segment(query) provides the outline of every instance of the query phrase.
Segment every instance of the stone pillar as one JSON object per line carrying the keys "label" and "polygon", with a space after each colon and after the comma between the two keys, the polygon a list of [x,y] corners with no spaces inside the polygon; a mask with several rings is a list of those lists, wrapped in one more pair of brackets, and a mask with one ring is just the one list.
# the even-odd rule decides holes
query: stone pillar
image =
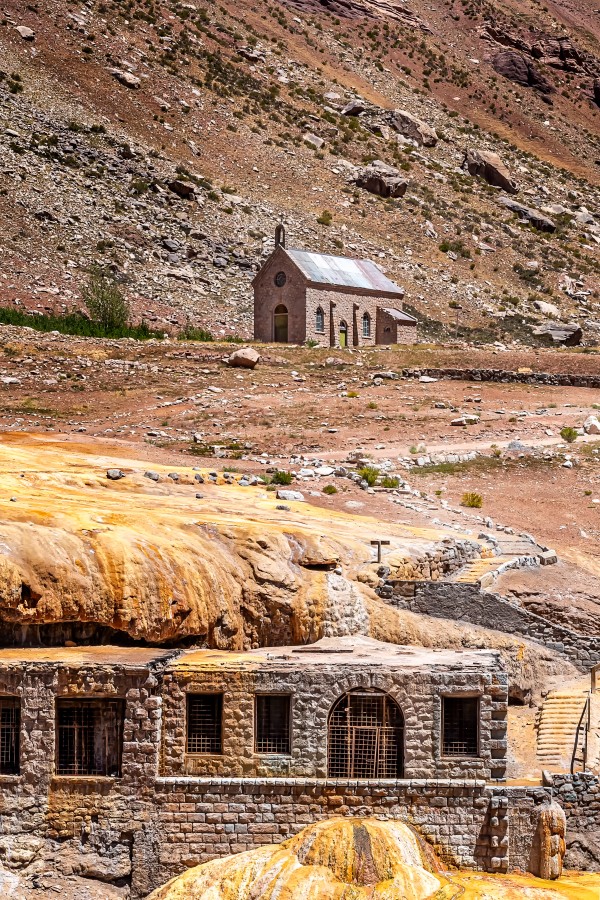
{"label": "stone pillar", "polygon": [[534,814],[537,819],[533,840],[530,857],[529,871],[534,875],[540,878],[552,880],[559,878],[562,873],[565,850],[566,817],[562,807],[554,800],[541,802],[534,810]]}

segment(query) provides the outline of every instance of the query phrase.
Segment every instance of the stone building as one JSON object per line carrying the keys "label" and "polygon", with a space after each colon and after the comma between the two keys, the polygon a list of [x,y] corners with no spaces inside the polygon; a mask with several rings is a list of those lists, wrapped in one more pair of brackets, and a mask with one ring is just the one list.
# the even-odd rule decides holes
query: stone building
{"label": "stone building", "polygon": [[[164,775],[206,776],[391,779],[414,778],[503,778],[505,773],[507,684],[497,654],[490,652],[433,651],[385,644],[366,637],[324,639],[313,645],[255,650],[242,654],[213,650],[187,651],[167,667],[163,700],[163,738],[162,771]],[[185,733],[179,726],[186,721]]]}
{"label": "stone building", "polygon": [[387,278],[373,262],[286,248],[285,231],[281,225],[276,230],[275,248],[254,279],[254,338],[259,341],[300,344],[310,340],[324,347],[361,347],[382,344],[414,343],[417,336],[417,320],[402,310],[403,289]]}
{"label": "stone building", "polygon": [[107,647],[0,650],[0,861],[47,859],[54,868],[131,885],[132,897],[140,897],[188,865],[290,836],[306,825],[334,814],[388,815],[414,822],[449,859],[474,868],[488,868],[499,853],[488,839],[486,782],[502,783],[506,750],[507,676],[495,651],[434,651],[384,644],[365,637],[326,639],[313,645],[248,651],[172,650]]}

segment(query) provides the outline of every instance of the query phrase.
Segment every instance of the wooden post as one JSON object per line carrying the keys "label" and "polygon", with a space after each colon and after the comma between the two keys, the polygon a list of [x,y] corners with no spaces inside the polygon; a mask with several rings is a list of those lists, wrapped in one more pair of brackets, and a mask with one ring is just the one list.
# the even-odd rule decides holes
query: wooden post
{"label": "wooden post", "polygon": [[389,546],[391,542],[388,540],[375,539],[377,540],[371,540],[371,545],[377,548],[377,562],[381,563],[382,559],[381,548],[383,546]]}

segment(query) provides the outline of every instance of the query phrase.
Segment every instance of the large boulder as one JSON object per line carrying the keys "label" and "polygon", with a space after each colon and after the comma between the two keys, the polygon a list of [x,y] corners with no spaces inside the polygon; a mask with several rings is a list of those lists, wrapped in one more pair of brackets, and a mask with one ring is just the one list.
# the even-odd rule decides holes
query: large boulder
{"label": "large boulder", "polygon": [[232,367],[239,367],[243,368],[254,369],[260,360],[260,355],[253,347],[246,347],[235,350],[227,359],[227,364]]}
{"label": "large boulder", "polygon": [[359,99],[355,98],[346,105],[342,111],[342,115],[352,117],[356,117],[362,114],[367,108],[365,103]]}
{"label": "large boulder", "polygon": [[551,233],[556,230],[556,223],[551,219],[544,215],[538,210],[522,205],[511,199],[504,197],[500,199],[500,203],[508,209],[516,214],[524,221],[528,221],[536,228],[541,231]]}
{"label": "large boulder", "polygon": [[195,187],[194,183],[180,179],[175,179],[167,183],[169,189],[183,199],[193,199],[195,195]]}
{"label": "large boulder", "polygon": [[403,197],[406,192],[408,184],[399,170],[380,161],[376,161],[358,172],[355,182],[357,186],[383,198],[396,198]]}
{"label": "large boulder", "polygon": [[543,317],[554,319],[560,318],[560,310],[553,304],[539,300],[535,300],[533,304],[536,310],[541,313]]}
{"label": "large boulder", "polygon": [[517,193],[519,189],[517,184],[513,179],[508,169],[499,156],[494,152],[468,148],[462,165],[471,175],[485,179],[489,184],[512,194]]}
{"label": "large boulder", "polygon": [[544,94],[554,93],[555,89],[545,76],[521,53],[515,50],[506,49],[492,56],[491,63],[496,72],[511,81],[525,87],[530,87]]}
{"label": "large boulder", "polygon": [[590,415],[584,423],[583,427],[585,434],[600,435],[600,422],[596,416]]}
{"label": "large boulder", "polygon": [[26,26],[17,26],[16,30],[23,40],[31,42],[35,40],[35,35],[34,31],[30,28]]}
{"label": "large boulder", "polygon": [[140,79],[129,72],[118,69],[111,69],[109,73],[124,86],[133,89],[139,89],[141,84]]}
{"label": "large boulder", "polygon": [[554,344],[562,344],[566,346],[576,346],[580,344],[583,337],[583,332],[580,326],[575,323],[570,323],[566,324],[547,322],[532,329],[535,336],[546,338]]}
{"label": "large boulder", "polygon": [[396,131],[404,136],[413,140],[421,146],[432,147],[436,145],[438,138],[436,131],[426,123],[404,110],[395,110],[390,119],[392,125]]}

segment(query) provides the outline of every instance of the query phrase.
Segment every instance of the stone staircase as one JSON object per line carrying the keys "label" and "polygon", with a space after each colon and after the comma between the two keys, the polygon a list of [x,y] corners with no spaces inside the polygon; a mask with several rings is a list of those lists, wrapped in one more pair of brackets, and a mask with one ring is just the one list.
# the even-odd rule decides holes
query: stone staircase
{"label": "stone staircase", "polygon": [[479,583],[488,576],[492,576],[498,568],[504,565],[508,565],[514,560],[514,556],[503,556],[505,555],[486,558],[474,559],[455,572],[448,580],[454,583],[468,583],[472,584]]}
{"label": "stone staircase", "polygon": [[[537,759],[541,768],[553,771],[569,772],[574,753],[578,726],[586,707],[589,693],[581,689],[574,688],[550,691],[540,709],[537,727]],[[587,716],[584,717],[576,751],[576,764],[579,769],[583,763],[582,749],[587,727]]]}

